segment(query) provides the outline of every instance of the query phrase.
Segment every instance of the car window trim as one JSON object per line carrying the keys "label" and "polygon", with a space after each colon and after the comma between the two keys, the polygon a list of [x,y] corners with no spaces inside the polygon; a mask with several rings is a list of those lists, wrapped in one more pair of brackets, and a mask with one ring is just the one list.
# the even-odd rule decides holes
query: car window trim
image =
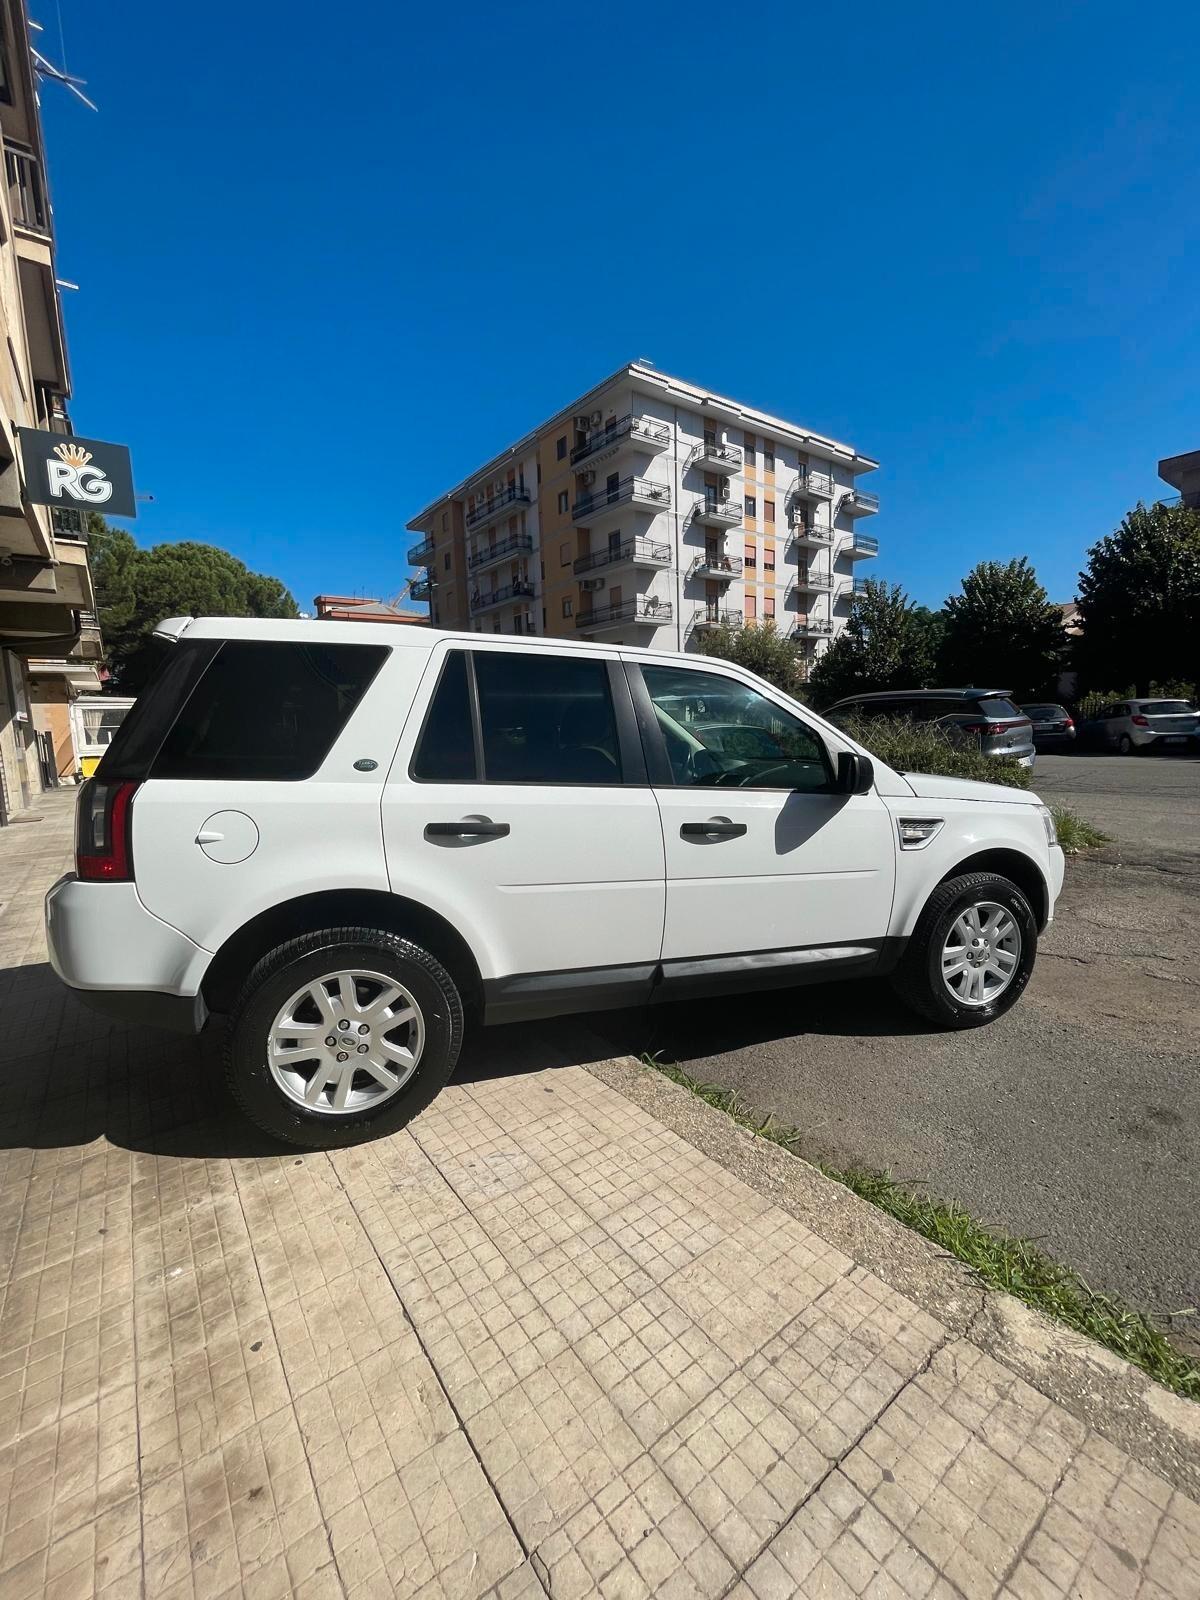
{"label": "car window trim", "polygon": [[[826,785],[816,789],[790,788],[778,785],[688,785],[676,783],[667,753],[665,739],[655,714],[653,701],[643,677],[641,664],[626,660],[624,664],[643,742],[651,786],[693,793],[769,793],[785,795],[836,795],[836,766],[823,734],[789,706],[780,705],[779,709],[794,717],[808,732],[820,749],[826,774]],[[694,667],[687,663],[673,661],[650,664],[672,667],[683,672],[724,677],[773,704],[771,697],[734,674],[712,672],[710,667]]]}

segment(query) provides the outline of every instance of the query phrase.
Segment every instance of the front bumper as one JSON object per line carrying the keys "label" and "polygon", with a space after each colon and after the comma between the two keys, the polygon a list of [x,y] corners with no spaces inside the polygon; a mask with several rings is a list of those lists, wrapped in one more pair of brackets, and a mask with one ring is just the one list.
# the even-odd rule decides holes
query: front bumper
{"label": "front bumper", "polygon": [[59,978],[94,1008],[124,1021],[194,1032],[203,1026],[207,1013],[197,978],[209,959],[206,951],[149,911],[140,900],[134,883],[86,883],[69,873],[52,885],[45,898],[46,936],[51,966]]}

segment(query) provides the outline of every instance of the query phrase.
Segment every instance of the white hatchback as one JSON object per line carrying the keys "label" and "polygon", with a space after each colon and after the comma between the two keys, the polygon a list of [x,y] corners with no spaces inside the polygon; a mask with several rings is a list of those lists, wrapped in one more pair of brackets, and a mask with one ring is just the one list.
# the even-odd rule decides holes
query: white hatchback
{"label": "white hatchback", "polygon": [[104,1011],[147,1022],[199,1030],[211,1013],[227,1014],[226,1074],[235,1098],[260,1126],[296,1144],[327,1148],[398,1128],[428,1103],[454,1070],[466,1016],[494,1022],[861,975],[888,974],[903,1000],[942,1025],[964,1028],[994,1020],[1022,994],[1064,876],[1052,818],[1034,795],[992,785],[893,772],[835,727],[745,670],[714,659],[594,645],[348,623],[178,619],[162,626],[167,658],[79,795],[76,870],[54,885],[45,903],[51,960],[60,977]]}

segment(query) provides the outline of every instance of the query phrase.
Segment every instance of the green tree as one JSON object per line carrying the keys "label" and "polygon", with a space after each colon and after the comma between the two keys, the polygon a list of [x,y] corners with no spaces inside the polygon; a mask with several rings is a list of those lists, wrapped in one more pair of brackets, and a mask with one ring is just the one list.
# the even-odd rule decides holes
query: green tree
{"label": "green tree", "polygon": [[850,694],[903,688],[926,687],[931,680],[934,667],[935,616],[927,608],[914,606],[900,586],[870,579],[863,593],[854,596],[847,625],[817,661],[808,680],[815,704],[825,707]]}
{"label": "green tree", "polygon": [[216,546],[190,541],[141,549],[126,531],[110,527],[97,516],[91,524],[91,560],[99,617],[115,681],[123,689],[136,693],[147,679],[155,654],[151,641],[154,628],[167,617],[182,615],[296,617],[299,611],[291,594],[277,579],[252,573],[240,560]]}
{"label": "green tree", "polygon": [[962,581],[960,594],[950,596],[945,603],[945,625],[937,673],[947,684],[1006,688],[1019,699],[1050,691],[1063,667],[1067,640],[1059,607],[1051,603],[1027,557],[1006,562],[982,561]]}
{"label": "green tree", "polygon": [[799,695],[801,688],[800,659],[796,646],[777,632],[774,621],[765,618],[759,625],[745,628],[721,627],[700,635],[700,649],[703,654],[738,663],[789,694]]}
{"label": "green tree", "polygon": [[1086,569],[1080,574],[1078,600],[1082,634],[1076,643],[1076,661],[1086,682],[1098,686],[1134,682],[1139,694],[1148,694],[1151,682],[1200,679],[1200,510],[1179,504],[1146,506],[1139,502],[1114,531],[1089,549]]}

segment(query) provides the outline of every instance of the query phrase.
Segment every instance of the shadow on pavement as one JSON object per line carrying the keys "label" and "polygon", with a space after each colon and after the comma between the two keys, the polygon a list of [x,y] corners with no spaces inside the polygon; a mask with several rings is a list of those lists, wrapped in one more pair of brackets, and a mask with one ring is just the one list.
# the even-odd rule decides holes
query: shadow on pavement
{"label": "shadow on pavement", "polygon": [[[222,1071],[223,1024],[217,1018],[199,1039],[120,1024],[87,1007],[62,985],[46,962],[0,969],[0,1148],[58,1149],[85,1146],[103,1137],[119,1148],[191,1159],[281,1156],[294,1151],[252,1127],[228,1098]],[[679,1063],[782,1038],[804,1039],[805,1034],[906,1037],[932,1030],[897,1004],[884,984],[858,981],[470,1030],[454,1080],[463,1083],[585,1063],[611,1055],[648,1053]]]}

